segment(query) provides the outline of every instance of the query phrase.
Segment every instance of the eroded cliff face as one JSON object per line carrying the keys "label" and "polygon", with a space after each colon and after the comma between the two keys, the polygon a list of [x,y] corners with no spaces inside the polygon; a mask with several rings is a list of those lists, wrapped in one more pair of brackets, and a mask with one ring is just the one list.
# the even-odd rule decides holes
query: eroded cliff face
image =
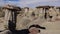
{"label": "eroded cliff face", "polygon": [[[59,14],[59,10],[56,9],[52,9],[52,10],[47,10],[48,12],[46,12],[47,13],[47,19],[44,18],[45,12],[44,11],[43,8],[39,8],[39,9],[31,9],[30,7],[29,10],[27,10],[25,11],[25,9],[22,9],[22,11],[19,12],[19,14],[17,16],[16,30],[21,30],[21,29],[25,29],[28,28],[29,26],[33,24],[39,24],[39,25],[46,27],[46,30],[41,30],[41,32],[42,34],[60,34],[60,27],[59,26],[60,26],[60,23],[59,22],[60,22],[60,14]],[[8,29],[6,28],[7,26],[6,26],[6,23],[4,22],[4,17],[3,17],[0,19],[0,26],[1,27],[0,30],[5,30]],[[48,16],[48,13],[49,11],[51,11],[52,14],[54,18],[52,20],[54,21],[49,21],[49,16]],[[5,19],[7,19],[6,17]],[[4,13],[3,13],[4,14]],[[49,14],[50,14],[50,13]],[[1,15],[1,14],[0,14]],[[57,15],[58,14],[58,15]]]}
{"label": "eroded cliff face", "polygon": [[[40,24],[38,25],[46,27],[46,30],[39,29],[41,30],[41,34],[60,34],[60,26],[59,28],[60,24],[59,22],[60,22],[59,18],[60,19],[59,17],[58,19],[59,15],[57,16],[55,15],[60,14],[56,12],[55,14],[54,12],[56,11],[52,9],[52,11],[51,12],[54,13],[53,18],[54,17],[53,21],[49,21],[49,17],[47,15],[47,19],[44,18],[44,13],[43,12],[39,13],[39,11],[44,11],[42,9],[38,10],[40,9],[36,9],[34,10],[30,10],[31,12],[29,12],[25,15],[27,16],[19,16],[18,14],[17,21],[17,25],[16,29],[19,30],[28,28],[30,25],[35,24]],[[33,13],[34,11],[35,16],[32,15],[32,11]],[[48,9],[48,11],[49,11],[49,10]],[[48,12],[47,11],[47,13],[48,13]],[[24,14],[24,13],[23,12],[23,14]],[[55,18],[55,16],[56,16],[56,17]]]}

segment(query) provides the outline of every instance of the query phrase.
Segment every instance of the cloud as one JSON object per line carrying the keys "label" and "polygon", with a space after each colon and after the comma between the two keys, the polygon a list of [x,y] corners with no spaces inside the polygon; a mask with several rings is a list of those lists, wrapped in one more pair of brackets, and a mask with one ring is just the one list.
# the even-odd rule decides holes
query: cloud
{"label": "cloud", "polygon": [[1,0],[4,1],[20,1],[18,0]]}
{"label": "cloud", "polygon": [[7,5],[8,4],[17,5],[18,3],[18,1],[10,1],[0,0],[0,6]]}
{"label": "cloud", "polygon": [[23,0],[19,3],[24,4],[32,4],[30,3],[34,4],[32,3],[44,2],[55,2],[60,0]]}
{"label": "cloud", "polygon": [[33,7],[41,5],[60,5],[59,2],[60,4],[60,0],[21,0],[15,1],[17,0],[13,1],[6,1],[0,0],[0,5],[10,4],[15,5],[22,7]]}
{"label": "cloud", "polygon": [[22,6],[20,5],[32,7],[33,6],[34,7],[40,5],[59,5],[60,1],[58,0],[22,0],[19,2],[20,6]]}

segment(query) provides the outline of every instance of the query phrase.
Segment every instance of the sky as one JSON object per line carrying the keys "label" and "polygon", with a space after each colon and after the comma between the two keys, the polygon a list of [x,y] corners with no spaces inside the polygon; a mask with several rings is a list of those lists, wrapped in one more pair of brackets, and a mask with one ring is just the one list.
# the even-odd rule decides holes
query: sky
{"label": "sky", "polygon": [[32,7],[33,8],[37,6],[49,5],[52,6],[60,6],[60,0],[0,0],[0,6],[3,6],[8,4],[15,5],[22,7]]}

